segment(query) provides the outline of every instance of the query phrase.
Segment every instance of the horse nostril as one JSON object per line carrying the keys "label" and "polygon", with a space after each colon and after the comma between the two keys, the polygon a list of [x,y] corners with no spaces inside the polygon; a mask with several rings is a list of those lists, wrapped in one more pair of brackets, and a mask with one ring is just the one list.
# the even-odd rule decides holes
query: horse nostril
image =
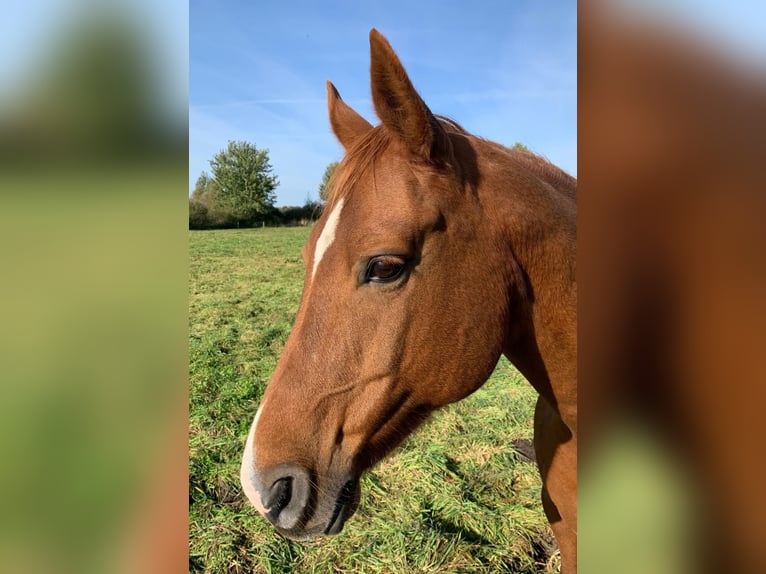
{"label": "horse nostril", "polygon": [[313,510],[312,501],[312,481],[308,470],[300,466],[292,464],[284,464],[263,472],[262,478],[254,473],[252,480],[255,492],[253,496],[255,505],[259,512],[277,527],[285,531],[297,528],[306,521]]}
{"label": "horse nostril", "polygon": [[267,516],[268,516],[275,521],[284,508],[288,506],[292,497],[292,489],[293,477],[285,477],[275,481],[271,488],[267,498],[263,502],[265,507],[269,509]]}

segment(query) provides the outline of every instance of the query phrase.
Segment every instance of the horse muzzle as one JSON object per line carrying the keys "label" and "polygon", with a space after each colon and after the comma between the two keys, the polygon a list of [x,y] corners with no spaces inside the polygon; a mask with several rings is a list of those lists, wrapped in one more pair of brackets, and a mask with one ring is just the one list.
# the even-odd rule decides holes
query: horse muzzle
{"label": "horse muzzle", "polygon": [[312,472],[296,464],[283,464],[261,473],[252,468],[247,468],[243,465],[241,476],[244,491],[258,511],[286,537],[296,540],[307,540],[323,534],[328,535],[338,534],[342,529],[347,519],[353,515],[358,506],[360,495],[359,481],[356,477],[328,481],[328,485],[320,487],[317,480]]}

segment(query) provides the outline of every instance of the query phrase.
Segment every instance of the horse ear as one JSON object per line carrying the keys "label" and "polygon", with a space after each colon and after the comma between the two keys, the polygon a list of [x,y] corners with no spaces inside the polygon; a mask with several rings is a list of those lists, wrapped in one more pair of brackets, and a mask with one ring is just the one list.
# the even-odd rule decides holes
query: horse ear
{"label": "horse ear", "polygon": [[436,163],[446,159],[451,149],[447,135],[444,130],[415,89],[398,57],[384,36],[373,28],[370,32],[372,97],[376,113],[388,129],[403,142],[416,157]]}
{"label": "horse ear", "polygon": [[327,81],[327,90],[328,108],[330,123],[333,131],[340,143],[347,150],[360,138],[372,129],[372,125],[350,107],[342,100],[338,91],[330,81]]}

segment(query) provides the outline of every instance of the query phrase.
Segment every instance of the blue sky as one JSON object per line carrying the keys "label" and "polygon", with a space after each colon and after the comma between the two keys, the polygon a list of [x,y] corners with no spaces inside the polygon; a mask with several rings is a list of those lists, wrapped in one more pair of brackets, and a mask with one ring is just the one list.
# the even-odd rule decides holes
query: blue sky
{"label": "blue sky", "polygon": [[325,80],[332,80],[347,103],[375,124],[379,123],[371,105],[369,79],[369,29],[375,27],[385,35],[398,53],[416,87],[433,112],[452,117],[473,133],[509,145],[520,141],[576,176],[576,2],[569,0],[542,2],[535,0],[490,0],[481,2],[443,1],[328,2],[191,0],[190,9],[189,169],[191,190],[200,172],[209,171],[209,159],[231,140],[247,140],[269,150],[271,162],[280,179],[276,205],[302,205],[309,194],[314,198],[327,163],[340,159],[343,151],[330,131],[326,109]]}

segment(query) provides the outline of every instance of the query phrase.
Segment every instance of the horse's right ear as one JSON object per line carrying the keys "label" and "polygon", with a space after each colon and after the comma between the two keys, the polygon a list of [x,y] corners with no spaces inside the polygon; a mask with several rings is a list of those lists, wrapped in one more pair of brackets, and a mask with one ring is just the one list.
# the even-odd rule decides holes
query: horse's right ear
{"label": "horse's right ear", "polygon": [[452,152],[449,139],[439,122],[431,112],[412,84],[402,63],[385,37],[373,28],[370,32],[371,64],[370,68],[373,104],[376,112],[388,130],[398,138],[414,156],[429,162],[438,163],[449,158]]}
{"label": "horse's right ear", "polygon": [[343,101],[334,85],[329,81],[327,81],[327,89],[328,109],[330,122],[333,132],[343,147],[347,150],[357,141],[363,136],[370,131],[374,127]]}

